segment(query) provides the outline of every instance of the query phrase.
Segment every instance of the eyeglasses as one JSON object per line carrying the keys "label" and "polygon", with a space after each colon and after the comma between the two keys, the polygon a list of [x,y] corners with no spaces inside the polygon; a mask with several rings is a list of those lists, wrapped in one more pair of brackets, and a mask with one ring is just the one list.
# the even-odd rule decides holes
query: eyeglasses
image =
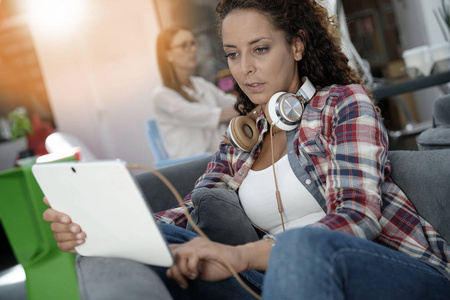
{"label": "eyeglasses", "polygon": [[192,48],[197,46],[197,44],[195,40],[188,40],[190,41],[186,41],[178,45],[173,45],[175,46],[170,47],[170,49],[179,48],[187,52],[188,51],[192,49]]}

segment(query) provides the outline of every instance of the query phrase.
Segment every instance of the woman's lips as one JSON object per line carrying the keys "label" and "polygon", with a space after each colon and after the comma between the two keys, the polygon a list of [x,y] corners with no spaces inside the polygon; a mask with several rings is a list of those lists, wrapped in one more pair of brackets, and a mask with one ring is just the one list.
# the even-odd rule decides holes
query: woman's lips
{"label": "woman's lips", "polygon": [[264,83],[248,83],[250,84],[246,84],[247,89],[249,89],[251,91],[257,91],[261,89],[263,87]]}

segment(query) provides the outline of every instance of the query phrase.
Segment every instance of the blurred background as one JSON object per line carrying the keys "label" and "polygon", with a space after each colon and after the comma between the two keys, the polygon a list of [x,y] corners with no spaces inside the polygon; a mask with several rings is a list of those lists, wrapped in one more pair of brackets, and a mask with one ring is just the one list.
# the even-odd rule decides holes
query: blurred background
{"label": "blurred background", "polygon": [[[99,158],[120,158],[130,163],[152,165],[153,159],[145,133],[145,121],[152,117],[152,108],[149,98],[153,87],[160,84],[155,55],[155,41],[159,29],[175,23],[189,26],[194,29],[199,43],[199,65],[197,74],[215,82],[218,72],[227,68],[215,28],[215,0],[2,0],[1,4],[0,53],[0,124],[4,124],[8,114],[18,107],[25,107],[29,116],[36,115],[55,130],[75,135]],[[340,1],[329,1],[342,6],[345,13],[344,20],[354,48],[367,65],[374,81],[369,88],[409,79],[402,54],[406,50],[425,45],[434,45],[448,40],[448,34],[439,22],[436,11],[449,0],[368,0],[364,1],[344,0]],[[432,101],[444,92],[441,87],[432,87],[423,90],[399,95],[394,100],[387,97],[378,100],[388,130],[396,131],[405,127],[411,120],[418,123],[431,120]],[[415,141],[406,139],[393,141],[391,147],[397,149],[414,149]],[[10,139],[7,134],[0,136],[0,147],[8,143]],[[401,110],[406,107],[408,116]]]}

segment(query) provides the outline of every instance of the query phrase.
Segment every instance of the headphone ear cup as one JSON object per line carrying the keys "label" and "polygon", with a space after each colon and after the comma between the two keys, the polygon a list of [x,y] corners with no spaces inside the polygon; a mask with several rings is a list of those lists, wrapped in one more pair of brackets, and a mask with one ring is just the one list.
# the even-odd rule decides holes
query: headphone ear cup
{"label": "headphone ear cup", "polygon": [[[269,109],[269,105],[267,104],[264,108],[264,114],[267,121],[270,125],[274,122],[273,121],[270,115]],[[272,101],[273,96],[271,99]]]}
{"label": "headphone ear cup", "polygon": [[289,131],[295,129],[297,126],[297,124],[300,120],[303,113],[303,105],[295,96],[295,94],[282,92],[278,92],[271,97],[269,101],[265,107],[264,113],[269,124],[274,126],[284,131]]}
{"label": "headphone ear cup", "polygon": [[240,117],[233,118],[230,123],[227,130],[227,134],[228,138],[232,144],[236,147],[241,149],[245,151],[251,151],[258,141],[258,133],[255,122],[254,120],[247,116],[238,116]]}

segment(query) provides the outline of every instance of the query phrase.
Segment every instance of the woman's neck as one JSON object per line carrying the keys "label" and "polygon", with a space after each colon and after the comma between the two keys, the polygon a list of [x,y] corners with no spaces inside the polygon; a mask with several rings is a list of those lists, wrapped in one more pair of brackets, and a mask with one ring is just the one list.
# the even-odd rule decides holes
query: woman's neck
{"label": "woman's neck", "polygon": [[191,75],[191,70],[181,69],[175,69],[175,72],[178,80],[180,84],[189,88],[194,88],[190,79]]}
{"label": "woman's neck", "polygon": [[299,77],[298,80],[297,80],[293,83],[293,87],[291,93],[296,94],[300,88],[302,84],[301,80]]}

